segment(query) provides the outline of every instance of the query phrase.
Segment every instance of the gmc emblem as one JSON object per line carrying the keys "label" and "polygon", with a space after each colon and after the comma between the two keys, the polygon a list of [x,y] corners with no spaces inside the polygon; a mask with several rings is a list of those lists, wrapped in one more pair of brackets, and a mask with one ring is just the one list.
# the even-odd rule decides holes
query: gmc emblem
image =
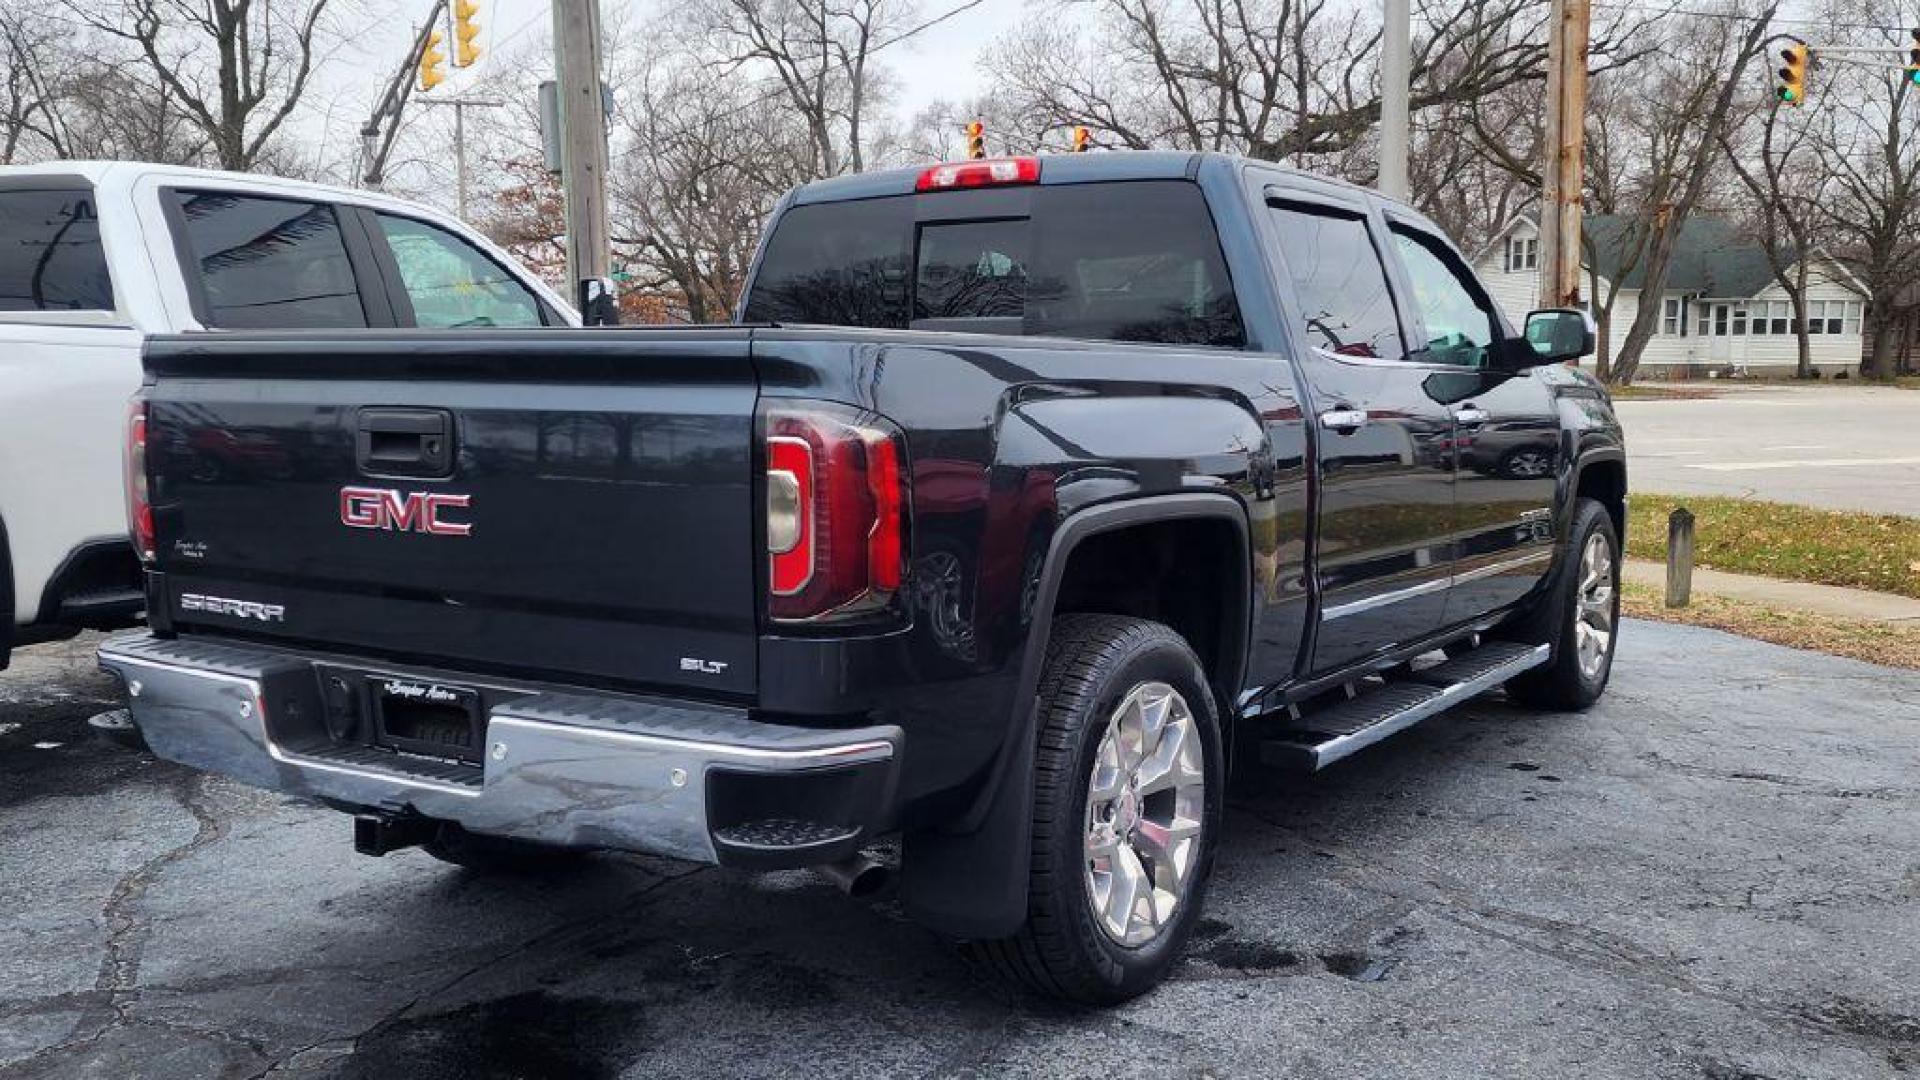
{"label": "gmc emblem", "polygon": [[340,518],[343,525],[355,528],[394,531],[410,531],[442,536],[467,536],[472,529],[471,523],[444,521],[440,514],[447,508],[464,508],[470,506],[471,496],[423,492],[403,493],[397,490],[360,487],[344,487],[340,494]]}

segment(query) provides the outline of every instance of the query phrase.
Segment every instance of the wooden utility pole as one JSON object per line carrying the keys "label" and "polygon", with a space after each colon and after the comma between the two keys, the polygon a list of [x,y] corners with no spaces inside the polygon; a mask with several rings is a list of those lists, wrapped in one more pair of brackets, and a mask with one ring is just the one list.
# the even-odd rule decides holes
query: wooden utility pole
{"label": "wooden utility pole", "polygon": [[1580,307],[1581,293],[1584,131],[1591,10],[1589,0],[1553,0],[1550,19],[1545,136],[1546,159],[1542,173],[1539,307]]}
{"label": "wooden utility pole", "polygon": [[1410,88],[1411,64],[1410,0],[1384,0],[1381,72],[1381,116],[1378,188],[1384,195],[1403,200],[1409,198]]}
{"label": "wooden utility pole", "polygon": [[567,265],[576,305],[588,324],[605,323],[613,308],[608,290],[612,255],[607,208],[608,141],[601,73],[601,28],[599,0],[552,0],[562,179],[567,221]]}

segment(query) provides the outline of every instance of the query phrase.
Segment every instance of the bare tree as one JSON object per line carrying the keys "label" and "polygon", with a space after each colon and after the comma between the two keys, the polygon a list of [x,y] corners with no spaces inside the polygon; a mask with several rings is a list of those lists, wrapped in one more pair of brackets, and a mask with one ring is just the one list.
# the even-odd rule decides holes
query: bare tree
{"label": "bare tree", "polygon": [[1640,294],[1641,300],[1610,372],[1611,380],[1626,385],[1637,375],[1641,355],[1657,325],[1669,264],[1682,227],[1709,188],[1720,152],[1720,140],[1747,67],[1764,51],[1776,5],[1770,3],[1758,16],[1747,21],[1738,37],[1682,31],[1673,36],[1671,48],[1655,66],[1656,78],[1643,99],[1656,165],[1671,164],[1651,172],[1643,197],[1639,223],[1644,234]]}
{"label": "bare tree", "polygon": [[57,135],[58,110],[64,86],[54,78],[54,72],[65,69],[68,59],[61,47],[61,37],[57,28],[11,4],[0,12],[0,95],[0,164],[13,164],[30,143],[38,143],[58,156]]}
{"label": "bare tree", "polygon": [[1862,371],[1869,378],[1890,378],[1895,372],[1908,309],[1920,301],[1914,283],[1920,272],[1920,131],[1916,131],[1915,86],[1900,73],[1854,69],[1831,82],[1819,99],[1826,103],[1820,135],[1821,157],[1831,177],[1831,192],[1822,204],[1824,229],[1831,234],[1837,254],[1853,267],[1868,291],[1871,338]]}
{"label": "bare tree", "polygon": [[743,75],[764,77],[767,97],[778,97],[806,123],[810,147],[809,172],[818,177],[865,169],[874,100],[884,78],[873,54],[918,30],[906,26],[915,13],[910,0],[697,0],[688,10],[686,25],[710,53],[707,90],[719,81]]}
{"label": "bare tree", "polygon": [[656,296],[661,315],[694,323],[728,320],[743,288],[763,221],[784,190],[807,177],[818,149],[813,125],[799,120],[781,102],[750,91],[732,93],[716,88],[700,69],[658,63],[639,81],[640,95],[626,114],[630,148],[616,165],[616,211],[622,235],[615,242],[638,272],[634,290]]}
{"label": "bare tree", "polygon": [[1824,178],[1808,128],[1783,125],[1782,103],[1770,93],[1767,106],[1748,116],[1748,132],[1732,125],[1721,133],[1721,148],[1748,196],[1746,232],[1763,253],[1774,280],[1789,297],[1797,346],[1796,377],[1805,379],[1813,376],[1810,335],[1807,320],[1807,292],[1814,249],[1813,234]]}
{"label": "bare tree", "polygon": [[223,168],[245,171],[254,168],[306,93],[317,58],[316,39],[330,0],[127,0],[118,19],[98,15],[69,0],[70,7],[87,25],[133,46],[139,61],[175,101],[211,147],[213,159]]}
{"label": "bare tree", "polygon": [[[1001,113],[1024,117],[1012,126],[1023,134],[1086,124],[1115,146],[1229,151],[1366,180],[1374,173],[1374,130],[1379,117],[1377,16],[1368,8],[1317,0],[1053,0],[1001,43],[988,62]],[[1411,104],[1416,113],[1447,106],[1465,106],[1544,79],[1544,0],[1425,0],[1417,5]],[[1603,67],[1621,51],[1604,27],[1593,45]]]}

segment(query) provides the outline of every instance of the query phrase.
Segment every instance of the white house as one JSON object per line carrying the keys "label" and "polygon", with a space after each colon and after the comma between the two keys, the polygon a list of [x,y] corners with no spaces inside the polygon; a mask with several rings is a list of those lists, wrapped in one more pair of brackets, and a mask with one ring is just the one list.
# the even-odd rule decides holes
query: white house
{"label": "white house", "polygon": [[[1652,377],[1697,378],[1715,372],[1778,376],[1792,373],[1798,357],[1790,301],[1771,274],[1762,248],[1725,219],[1696,216],[1683,223],[1669,267],[1659,323],[1642,356],[1641,374]],[[1867,295],[1856,279],[1835,261],[1816,254],[1809,268],[1808,321],[1812,361],[1823,375],[1858,368],[1862,358],[1862,323]],[[1608,319],[1611,343],[1616,351],[1636,316],[1644,275],[1639,265],[1620,270],[1633,245],[1627,243],[1629,219],[1594,215],[1585,219],[1586,240],[1582,292],[1592,304],[1595,292],[1604,300],[1616,278],[1620,284]],[[1515,319],[1537,305],[1540,242],[1537,218],[1522,214],[1501,231],[1475,261],[1475,269],[1509,318]],[[1597,263],[1599,290],[1593,279]]]}

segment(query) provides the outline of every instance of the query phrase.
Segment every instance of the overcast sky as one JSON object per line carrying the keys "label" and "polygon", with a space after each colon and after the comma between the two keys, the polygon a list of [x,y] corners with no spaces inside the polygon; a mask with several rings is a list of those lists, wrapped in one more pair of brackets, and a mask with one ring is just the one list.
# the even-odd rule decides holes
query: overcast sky
{"label": "overcast sky", "polygon": [[[430,5],[431,0],[359,0],[364,16],[343,10],[340,26],[362,25],[366,28],[343,45],[319,81],[307,121],[318,139],[351,139],[405,50],[413,28]],[[977,58],[983,50],[1020,20],[1024,0],[983,0],[881,54],[901,85],[896,108],[904,121],[934,101],[967,99],[979,90]],[[551,14],[548,0],[480,0],[483,50],[482,63],[470,73],[449,68],[450,82],[435,96],[452,96],[468,79],[485,77],[487,65],[550,36]],[[664,0],[602,0],[603,22],[610,27],[644,25]],[[968,0],[922,0],[917,23],[966,6]]]}

